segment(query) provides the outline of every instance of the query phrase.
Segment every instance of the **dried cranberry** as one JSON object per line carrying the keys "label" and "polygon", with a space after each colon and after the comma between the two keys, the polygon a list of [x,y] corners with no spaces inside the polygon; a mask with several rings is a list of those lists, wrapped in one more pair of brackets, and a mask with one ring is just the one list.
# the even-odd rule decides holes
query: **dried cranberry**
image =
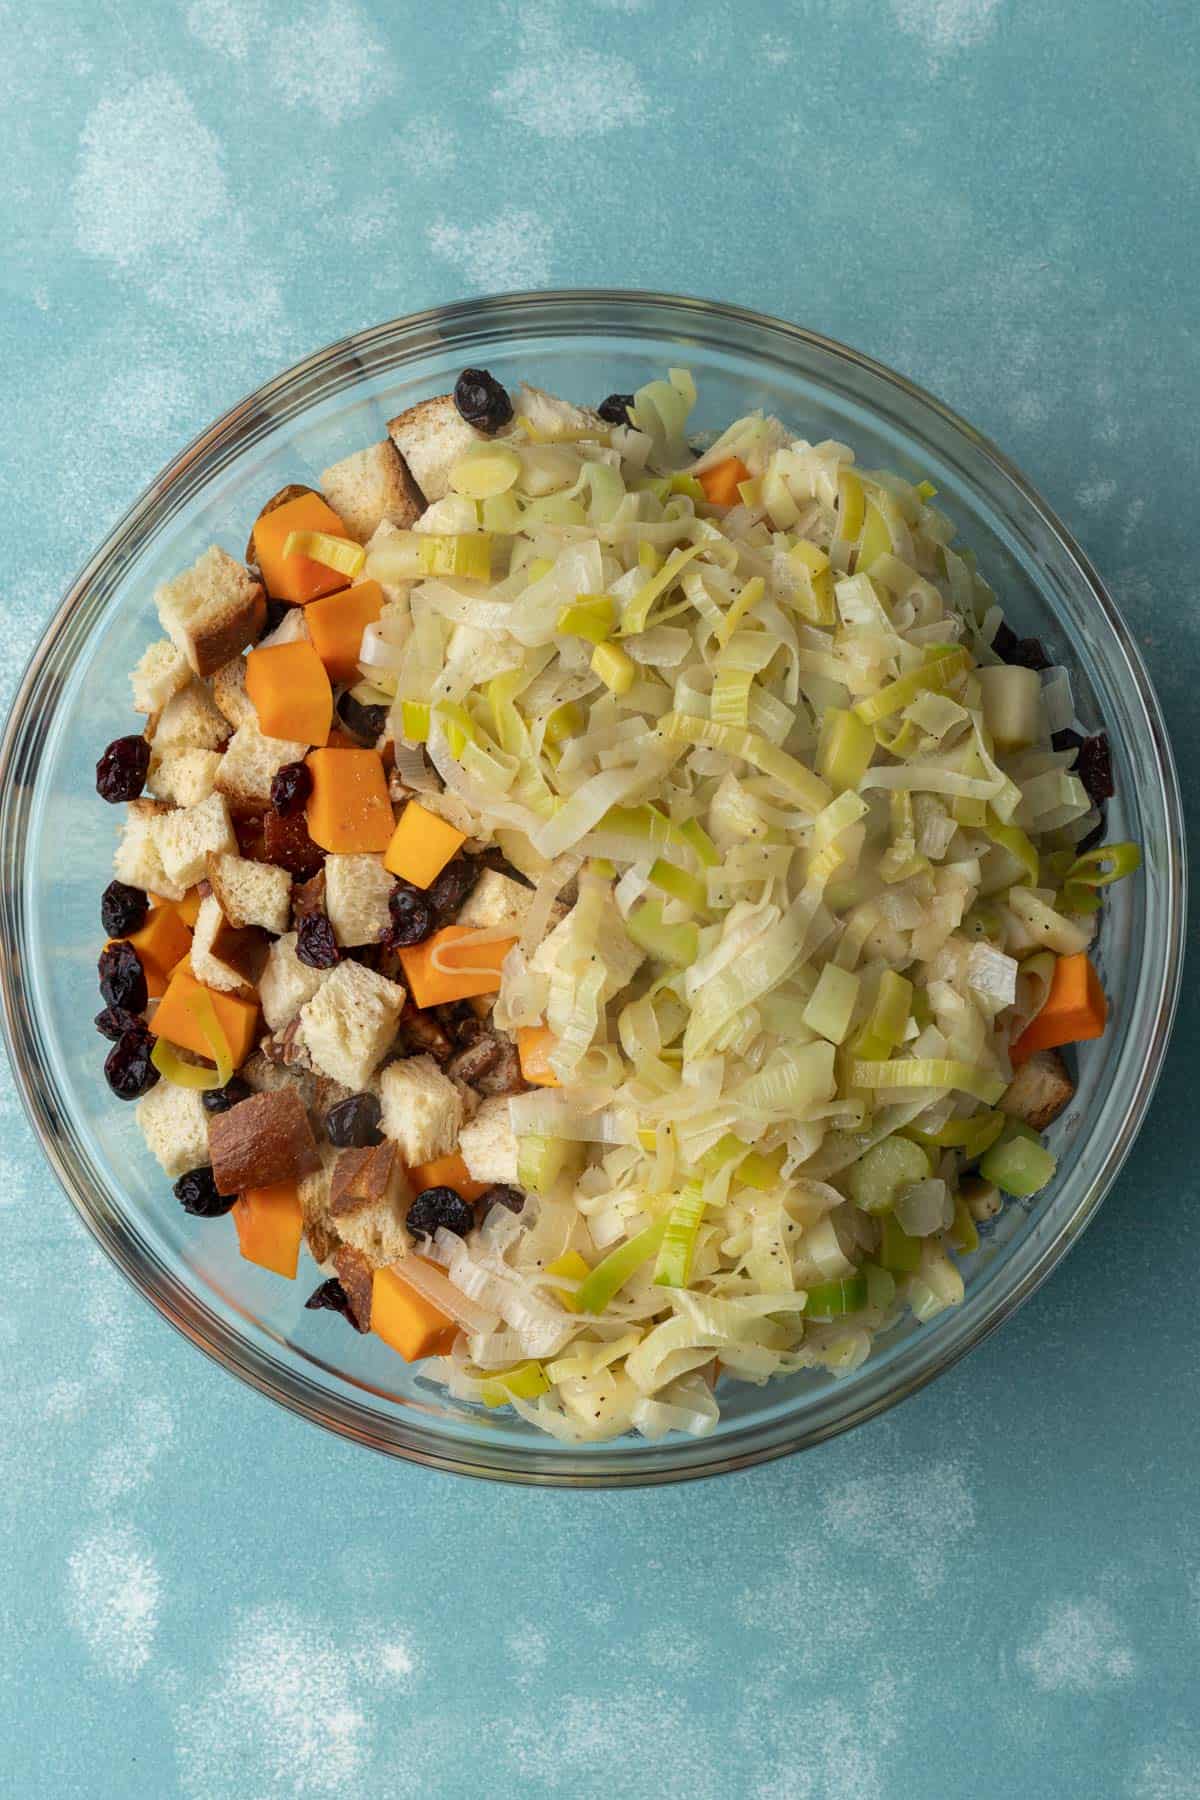
{"label": "dried cranberry", "polygon": [[121,1007],[109,1006],[96,1015],[94,1022],[97,1030],[107,1039],[114,1042],[118,1041],[125,1032],[140,1025],[142,1021],[133,1013]]}
{"label": "dried cranberry", "polygon": [[211,1166],[201,1166],[186,1172],[174,1184],[173,1191],[185,1211],[192,1216],[207,1218],[223,1216],[233,1207],[238,1195],[223,1195],[218,1191]]}
{"label": "dried cranberry", "polygon": [[261,636],[268,636],[280,626],[289,613],[293,611],[293,603],[273,598],[268,598],[266,605],[265,625]]}
{"label": "dried cranberry", "polygon": [[159,1080],[159,1072],[150,1059],[154,1041],[147,1027],[140,1020],[122,1034],[106,1058],[104,1066],[105,1077],[114,1094],[125,1101],[137,1099]]}
{"label": "dried cranberry", "polygon": [[271,803],[276,813],[284,817],[298,812],[308,799],[312,786],[311,772],[304,762],[293,762],[282,766],[273,777],[271,787]]}
{"label": "dried cranberry", "polygon": [[438,921],[442,923],[454,918],[478,881],[482,866],[480,859],[459,855],[447,864],[426,890],[426,897]]}
{"label": "dried cranberry", "polygon": [[246,814],[235,813],[232,817],[232,824],[237,844],[238,854],[245,859],[262,862],[274,860],[268,854],[265,829],[265,821],[276,816],[269,811]]}
{"label": "dried cranberry", "polygon": [[409,1232],[414,1236],[432,1237],[436,1229],[443,1228],[463,1238],[473,1229],[475,1220],[473,1208],[452,1188],[445,1185],[424,1190],[415,1198],[408,1212],[406,1222]]}
{"label": "dried cranberry", "polygon": [[96,765],[96,789],[101,798],[111,803],[119,803],[134,799],[141,793],[149,767],[150,746],[140,734],[115,739],[105,750]]}
{"label": "dried cranberry", "polygon": [[202,1091],[201,1097],[204,1108],[210,1113],[215,1114],[225,1112],[243,1100],[251,1097],[253,1091],[245,1081],[235,1075],[224,1086]]}
{"label": "dried cranberry", "polygon": [[477,429],[488,434],[495,433],[512,420],[513,408],[508,392],[487,369],[469,368],[463,370],[456,383],[454,394],[455,405],[463,419]]}
{"label": "dried cranberry", "polygon": [[334,967],[340,959],[340,952],[331,922],[324,912],[312,912],[304,915],[298,922],[296,952],[297,958],[311,968],[326,969]]}
{"label": "dried cranberry", "polygon": [[1068,727],[1051,733],[1051,741],[1052,747],[1056,752],[1077,751],[1082,747],[1084,740],[1081,734]]}
{"label": "dried cranberry", "polygon": [[335,1276],[323,1282],[314,1290],[305,1303],[306,1310],[329,1310],[349,1317],[349,1299],[340,1281]]}
{"label": "dried cranberry", "polygon": [[389,898],[389,908],[391,923],[384,940],[388,948],[404,948],[423,942],[432,933],[436,921],[433,908],[425,894],[407,884],[397,884]]}
{"label": "dried cranberry", "polygon": [[98,960],[98,971],[100,990],[107,1004],[136,1014],[144,1011],[148,1002],[148,988],[141,961],[134,947],[125,940],[117,940],[102,951]]}
{"label": "dried cranberry", "polygon": [[101,898],[101,923],[106,935],[112,938],[125,937],[140,929],[146,918],[148,910],[148,898],[142,890],[115,880],[105,888]]}
{"label": "dried cranberry", "polygon": [[1094,805],[1099,806],[1114,795],[1115,789],[1113,780],[1110,745],[1106,734],[1102,732],[1085,740],[1080,749],[1076,766],[1076,772]]}
{"label": "dried cranberry", "polygon": [[362,1148],[376,1146],[384,1141],[380,1128],[381,1106],[379,1098],[372,1093],[362,1092],[350,1096],[330,1109],[325,1120],[326,1133],[331,1143],[340,1148]]}
{"label": "dried cranberry", "polygon": [[515,1214],[520,1214],[525,1204],[525,1195],[521,1190],[508,1184],[500,1183],[491,1185],[481,1197],[479,1204],[486,1217],[492,1206],[499,1204]]}
{"label": "dried cranberry", "polygon": [[612,393],[601,402],[597,410],[600,418],[610,424],[620,426],[631,425],[632,421],[629,415],[629,409],[634,405],[635,397],[634,393]]}
{"label": "dried cranberry", "polygon": [[992,648],[1003,662],[1041,672],[1052,666],[1050,659],[1040,640],[1036,638],[1019,638],[1006,623],[1001,622],[992,640]]}
{"label": "dried cranberry", "polygon": [[299,881],[314,875],[323,865],[325,853],[309,836],[305,816],[300,812],[284,817],[271,810],[263,815],[264,859],[285,868]]}
{"label": "dried cranberry", "polygon": [[340,697],[337,703],[337,715],[347,731],[362,741],[374,746],[385,730],[388,714],[388,706],[381,704],[364,703],[356,699],[352,690],[347,689]]}

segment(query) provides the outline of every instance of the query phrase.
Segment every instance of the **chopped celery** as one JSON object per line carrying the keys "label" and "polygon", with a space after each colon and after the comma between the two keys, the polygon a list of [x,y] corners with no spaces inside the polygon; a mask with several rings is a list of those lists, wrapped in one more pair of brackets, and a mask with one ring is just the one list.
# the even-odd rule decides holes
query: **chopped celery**
{"label": "chopped celery", "polygon": [[816,1284],[807,1289],[806,1317],[814,1319],[829,1319],[860,1310],[868,1304],[868,1281],[865,1275],[858,1275]]}
{"label": "chopped celery", "polygon": [[882,1267],[893,1274],[903,1274],[915,1272],[921,1264],[921,1240],[908,1236],[891,1212],[884,1214],[881,1221],[881,1242],[879,1260]]}
{"label": "chopped celery", "polygon": [[430,708],[428,703],[408,700],[402,700],[401,705],[402,726],[405,739],[413,743],[427,742],[430,723]]}
{"label": "chopped celery", "polygon": [[530,1401],[550,1391],[551,1383],[541,1363],[536,1361],[529,1361],[510,1369],[492,1372],[481,1379],[480,1396],[485,1406],[493,1408],[509,1404],[514,1397]]}
{"label": "chopped celery", "polygon": [[579,1156],[578,1146],[568,1140],[540,1135],[531,1134],[520,1138],[518,1146],[518,1182],[521,1187],[536,1193],[546,1193],[568,1166],[577,1161]]}
{"label": "chopped celery", "polygon": [[636,665],[626,651],[618,644],[603,642],[596,644],[591,660],[591,668],[610,690],[619,696],[629,692],[636,677]]}
{"label": "chopped celery", "polygon": [[876,745],[873,730],[851,711],[834,707],[827,707],[822,720],[816,759],[816,771],[835,793],[856,790],[871,762]]}
{"label": "chopped celery", "polygon": [[860,1159],[851,1166],[847,1174],[847,1185],[851,1199],[864,1212],[879,1214],[891,1211],[898,1197],[905,1189],[929,1177],[931,1173],[930,1159],[923,1148],[909,1139],[893,1135],[871,1146]]}
{"label": "chopped celery", "polygon": [[904,1128],[904,1134],[926,1149],[961,1148],[967,1163],[976,1160],[998,1139],[1008,1122],[1005,1114],[998,1111],[986,1110],[966,1119],[952,1119],[935,1132],[926,1132],[912,1124]]}
{"label": "chopped celery", "polygon": [[720,863],[721,858],[712,840],[696,817],[686,821],[679,829],[680,838],[691,848],[700,863],[706,867],[715,867]]}
{"label": "chopped celery", "polygon": [[288,533],[284,546],[284,559],[296,555],[304,556],[349,577],[356,576],[362,569],[367,556],[364,547],[350,539],[318,531],[293,531]]}
{"label": "chopped celery", "polygon": [[878,557],[891,552],[893,546],[892,535],[885,516],[874,500],[868,497],[866,501],[864,523],[854,566],[857,571],[866,572]]}
{"label": "chopped celery", "polygon": [[896,1285],[894,1276],[890,1271],[877,1264],[864,1264],[862,1271],[866,1278],[868,1293],[868,1305],[881,1311],[886,1311],[892,1304],[895,1298]]}
{"label": "chopped celery", "polygon": [[492,539],[487,532],[454,535],[428,534],[419,536],[418,553],[421,571],[426,574],[447,576],[484,581],[490,577]]}
{"label": "chopped celery", "polygon": [[[590,1273],[590,1266],[578,1251],[568,1251],[547,1264],[545,1270],[546,1274],[562,1276],[581,1284]],[[573,1313],[581,1310],[577,1290],[555,1287],[554,1291],[563,1307]]]}
{"label": "chopped celery", "polygon": [[663,1216],[609,1253],[589,1273],[577,1292],[578,1310],[594,1315],[603,1312],[622,1286],[651,1256],[656,1255],[668,1228],[669,1214]]}
{"label": "chopped celery", "polygon": [[844,541],[852,543],[858,538],[864,524],[866,504],[866,497],[862,482],[856,473],[844,465],[839,472],[838,483],[837,536]]}
{"label": "chopped celery", "polygon": [[978,1231],[967,1202],[959,1195],[955,1201],[954,1217],[950,1233],[950,1239],[955,1249],[964,1254],[970,1254],[978,1249],[980,1241]]}
{"label": "chopped celery", "polygon": [[751,1150],[743,1159],[737,1168],[735,1179],[738,1183],[762,1191],[770,1191],[778,1185],[787,1153],[785,1146],[780,1146],[775,1150],[766,1154]]}
{"label": "chopped celery", "polygon": [[616,611],[615,603],[609,595],[578,594],[574,605],[562,608],[556,621],[559,632],[583,637],[597,646],[611,635],[615,623]]}
{"label": "chopped celery", "polygon": [[1042,1144],[1023,1135],[1006,1135],[986,1152],[979,1162],[979,1173],[985,1181],[992,1183],[1006,1193],[1019,1198],[1027,1198],[1043,1189],[1053,1178],[1056,1168],[1056,1159]]}
{"label": "chopped celery", "polygon": [[705,884],[700,878],[661,858],[652,863],[649,873],[649,882],[663,892],[686,905],[694,911],[703,911],[707,903],[707,890]]}
{"label": "chopped celery", "polygon": [[684,1288],[688,1286],[696,1240],[705,1209],[705,1201],[700,1183],[690,1182],[672,1205],[658,1252],[654,1276],[654,1285]]}
{"label": "chopped celery", "polygon": [[811,1029],[835,1044],[842,1044],[849,1027],[861,984],[860,975],[842,969],[833,963],[827,963],[821,970],[816,986],[802,1013],[803,1022]]}
{"label": "chopped celery", "polygon": [[558,706],[547,717],[545,729],[546,740],[553,745],[559,745],[582,733],[586,725],[586,718],[582,708],[577,702],[569,701]]}
{"label": "chopped celery", "polygon": [[632,911],[626,921],[626,929],[630,938],[641,948],[651,955],[680,967],[687,967],[697,958],[699,946],[699,928],[693,923],[667,924],[663,922],[663,906],[661,902],[644,901]]}

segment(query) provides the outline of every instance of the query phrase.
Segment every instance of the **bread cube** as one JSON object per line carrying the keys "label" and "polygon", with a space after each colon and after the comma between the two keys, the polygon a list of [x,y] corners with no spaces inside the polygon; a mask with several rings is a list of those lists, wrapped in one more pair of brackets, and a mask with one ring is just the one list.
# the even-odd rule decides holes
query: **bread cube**
{"label": "bread cube", "polygon": [[325,908],[339,945],[349,947],[378,942],[390,923],[389,897],[395,885],[394,879],[385,868],[381,856],[373,854],[330,854],[325,859]]}
{"label": "bread cube", "polygon": [[444,497],[449,490],[449,472],[456,462],[476,444],[488,440],[461,417],[452,395],[446,394],[420,402],[388,422],[389,436],[425,501],[434,502]]}
{"label": "bread cube", "polygon": [[226,853],[209,857],[206,870],[208,881],[226,919],[235,927],[257,926],[276,935],[285,933],[289,926],[292,879],[289,871],[274,864],[255,861]]}
{"label": "bread cube", "polygon": [[384,521],[398,528],[410,528],[423,511],[424,497],[393,443],[387,438],[345,458],[324,471],[320,478],[325,497],[344,523],[348,533],[364,544]]}
{"label": "bread cube", "polygon": [[308,744],[268,736],[259,729],[256,717],[239,725],[228,745],[215,781],[216,788],[238,812],[262,810],[270,804],[272,782],[276,773],[287,764],[303,760],[308,750]]}
{"label": "bread cube", "polygon": [[209,1115],[204,1108],[199,1090],[180,1087],[161,1078],[136,1104],[136,1119],[146,1143],[169,1179],[173,1181],[186,1172],[209,1164]]}
{"label": "bread cube", "polygon": [[380,1081],[382,1108],[381,1128],[386,1136],[398,1143],[404,1162],[409,1166],[431,1161],[451,1150],[457,1141],[466,1114],[463,1094],[427,1054],[393,1062],[383,1070]]}
{"label": "bread cube", "polygon": [[191,678],[191,671],[185,656],[168,638],[162,638],[148,646],[130,676],[135,710],[141,714],[152,715],[161,711],[172,697],[188,684]]}
{"label": "bread cube", "polygon": [[457,923],[474,928],[491,928],[510,924],[519,929],[533,897],[533,890],[495,870],[485,869],[457,915]]}
{"label": "bread cube", "polygon": [[514,1184],[517,1180],[518,1144],[510,1119],[509,1099],[503,1095],[483,1100],[474,1119],[463,1127],[459,1139],[458,1148],[472,1178],[480,1182]]}
{"label": "bread cube", "polygon": [[162,867],[170,880],[186,889],[199,881],[204,874],[208,855],[222,852],[235,853],[237,848],[227,805],[222,795],[215,792],[198,805],[176,808],[155,818],[151,828]]}
{"label": "bread cube", "polygon": [[152,728],[148,732],[155,749],[160,755],[172,750],[191,748],[219,750],[230,736],[230,723],[215,705],[208,688],[203,682],[192,679],[177,692],[151,722]]}
{"label": "bread cube", "polygon": [[329,972],[305,965],[296,955],[297,934],[293,931],[280,936],[270,947],[266,963],[258,983],[259,997],[265,1021],[272,1032],[281,1030],[317,992]]}
{"label": "bread cube", "polygon": [[215,778],[223,759],[218,751],[190,748],[159,752],[156,747],[151,756],[146,785],[156,796],[178,807],[194,806],[213,793]]}
{"label": "bread cube", "polygon": [[225,551],[214,545],[187,571],[159,587],[154,597],[163,629],[198,676],[209,676],[259,636],[266,618],[266,601],[262,585]]}
{"label": "bread cube", "polygon": [[124,883],[170,900],[182,900],[187,886],[171,879],[162,864],[154,834],[155,822],[172,811],[169,803],[148,799],[138,799],[128,803],[119,841],[114,857],[114,867],[117,878]]}
{"label": "bread cube", "polygon": [[315,1068],[356,1092],[364,1089],[379,1062],[394,1041],[405,998],[405,988],[352,961],[344,961],[328,973],[314,995],[300,1009],[301,1031]]}

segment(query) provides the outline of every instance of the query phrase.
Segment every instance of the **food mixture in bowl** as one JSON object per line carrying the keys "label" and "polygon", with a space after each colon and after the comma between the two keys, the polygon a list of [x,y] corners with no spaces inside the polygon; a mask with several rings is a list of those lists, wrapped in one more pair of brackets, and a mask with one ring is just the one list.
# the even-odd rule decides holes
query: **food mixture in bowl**
{"label": "food mixture in bowl", "polygon": [[1111,783],[1106,738],[1077,731],[1067,673],[1012,630],[927,484],[858,469],[847,445],[808,442],[761,413],[738,419],[707,445],[687,434],[695,387],[685,370],[589,409],[467,369],[455,388],[392,419],[388,438],[265,500],[242,560],[216,545],[155,595],[161,631],[131,674],[144,729],[103,751],[96,787],[123,810],[114,881],[102,896],[105,1069],[187,1212],[202,1221],[233,1214],[228,1249],[293,1280],[306,1247],[321,1275],[307,1305],[345,1315],[327,1329],[371,1331],[463,1401],[503,1406],[565,1441],[713,1429],[723,1386],[813,1366],[850,1371],[906,1313],[926,1322],[964,1297],[958,1263],[1010,1197],[1035,1197],[1055,1172],[1041,1135],[1075,1093],[1063,1048],[1104,1032],[1107,1003],[1088,954],[1105,884],[1138,867],[1136,846],[1100,842]]}

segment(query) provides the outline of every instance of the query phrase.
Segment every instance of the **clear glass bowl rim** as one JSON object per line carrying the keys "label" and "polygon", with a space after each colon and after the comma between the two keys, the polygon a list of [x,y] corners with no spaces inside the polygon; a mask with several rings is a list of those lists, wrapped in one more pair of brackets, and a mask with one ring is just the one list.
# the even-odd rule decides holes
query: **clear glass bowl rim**
{"label": "clear glass bowl rim", "polygon": [[[74,579],[27,665],[12,704],[0,751],[0,1000],[7,1049],[25,1110],[62,1187],[104,1252],[165,1318],[218,1364],[289,1410],[370,1448],[455,1473],[534,1484],[584,1487],[660,1484],[738,1470],[815,1444],[872,1417],[914,1393],[979,1343],[1034,1292],[1093,1217],[1132,1146],[1160,1073],[1181,986],[1186,908],[1186,871],[1182,801],[1164,720],[1139,651],[1098,574],[1070,533],[1024,476],[994,444],[924,389],[864,354],[826,336],[746,308],[687,296],[619,289],[564,289],[488,296],[413,313],[337,340],[262,384],[193,439],[147,487]],[[217,1317],[165,1268],[148,1266],[140,1247],[96,1195],[59,1123],[60,1108],[21,977],[24,824],[37,765],[38,712],[53,702],[55,660],[94,587],[107,591],[147,537],[163,525],[196,485],[236,456],[256,422],[351,385],[356,359],[389,346],[389,366],[398,367],[456,336],[560,328],[585,337],[576,320],[586,311],[590,333],[637,331],[637,316],[654,314],[658,327],[726,324],[774,337],[782,355],[789,344],[819,351],[893,387],[897,398],[932,414],[1017,491],[1072,566],[1124,658],[1146,718],[1166,828],[1163,851],[1166,927],[1154,968],[1145,1057],[1102,1164],[1021,1280],[996,1296],[959,1335],[915,1368],[897,1369],[894,1383],[815,1420],[747,1426],[737,1441],[708,1440],[614,1448],[610,1458],[574,1456],[557,1445],[516,1459],[438,1439],[437,1432],[399,1420],[385,1433],[358,1408],[276,1361]],[[328,385],[334,370],[347,372],[335,386]]]}

